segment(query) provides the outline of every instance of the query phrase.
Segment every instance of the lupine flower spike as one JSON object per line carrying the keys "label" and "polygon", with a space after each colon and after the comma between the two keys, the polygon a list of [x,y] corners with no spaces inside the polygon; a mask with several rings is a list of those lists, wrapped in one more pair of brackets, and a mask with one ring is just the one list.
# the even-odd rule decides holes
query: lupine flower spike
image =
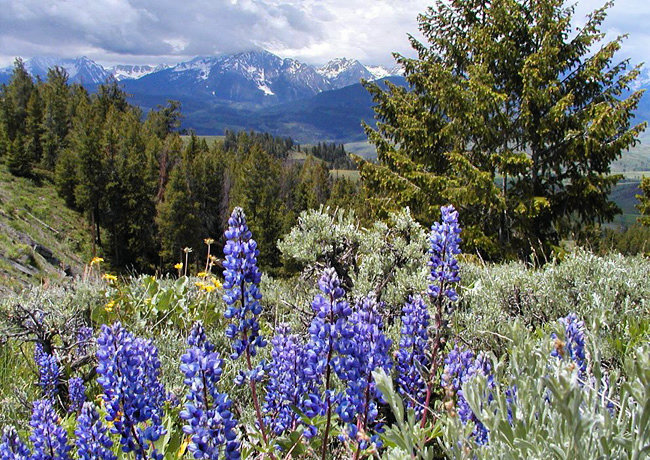
{"label": "lupine flower spike", "polygon": [[58,361],[55,355],[46,353],[43,349],[42,344],[36,343],[34,351],[34,356],[39,372],[39,385],[42,390],[43,396],[49,400],[53,401],[58,392],[58,388],[60,376],[60,370]]}
{"label": "lupine flower spike", "polygon": [[235,428],[237,423],[230,410],[232,403],[227,394],[219,392],[217,386],[222,373],[221,367],[223,362],[215,351],[215,347],[207,339],[201,323],[197,322],[193,327],[188,340],[189,348],[181,358],[182,363],[180,368],[185,377],[184,383],[190,387],[186,400],[185,408],[179,415],[186,423],[183,427],[183,431],[191,437],[188,449],[196,459],[218,460],[223,450],[223,457],[228,460],[236,460],[240,459],[239,443],[236,438]]}
{"label": "lupine flower spike", "polygon": [[30,460],[71,460],[70,454],[71,446],[68,445],[67,432],[59,423],[59,418],[53,408],[50,400],[45,399],[34,402],[32,416],[30,423],[32,430],[30,438],[33,444],[33,452]]}
{"label": "lupine flower spike", "polygon": [[306,376],[317,384],[321,383],[323,376],[325,380],[325,394],[323,399],[316,393],[310,394],[309,401],[305,404],[312,414],[326,414],[326,424],[323,436],[323,445],[322,458],[325,459],[327,451],[327,442],[330,428],[332,407],[339,397],[331,392],[331,383],[332,371],[341,357],[336,353],[349,350],[350,342],[353,332],[346,321],[352,312],[351,308],[344,298],[345,292],[341,287],[338,276],[334,268],[329,268],[324,270],[318,284],[322,294],[317,295],[312,303],[312,307],[316,315],[312,321],[309,330],[310,338],[307,348],[307,360],[305,372]]}
{"label": "lupine flower spike", "polygon": [[26,445],[21,440],[16,430],[13,426],[6,426],[4,429],[0,445],[0,460],[30,460],[30,452]]}
{"label": "lupine flower spike", "polygon": [[378,413],[378,402],[384,402],[381,393],[376,387],[372,372],[380,368],[389,371],[392,365],[389,355],[391,341],[385,335],[383,329],[383,323],[379,310],[379,306],[373,296],[368,296],[358,301],[348,321],[352,331],[352,336],[348,343],[348,350],[340,349],[342,357],[337,366],[337,373],[342,380],[347,383],[346,391],[338,407],[337,411],[342,421],[348,423],[348,435],[359,444],[354,457],[358,458],[362,450],[369,447],[370,443],[380,446],[379,438],[375,433],[368,443],[367,431],[371,428],[380,428],[374,426]]}
{"label": "lupine flower spike", "polygon": [[477,418],[463,394],[462,385],[476,375],[481,374],[487,377],[489,387],[494,387],[494,378],[491,371],[491,365],[486,356],[482,352],[476,359],[472,350],[462,350],[456,345],[452,351],[448,354],[445,360],[445,366],[442,378],[442,386],[447,390],[448,396],[451,400],[455,399],[455,406],[454,411],[460,418],[464,425],[471,421],[474,426],[472,434],[477,444],[482,445],[488,443],[488,431],[482,423]]}
{"label": "lupine flower spike", "polygon": [[585,350],[585,331],[584,322],[580,320],[575,313],[569,313],[566,317],[558,319],[565,329],[564,342],[561,341],[556,334],[552,333],[552,338],[555,342],[555,349],[551,354],[560,358],[565,357],[574,362],[579,371],[579,376],[583,376],[587,369]]}
{"label": "lupine flower spike", "polygon": [[77,377],[69,378],[68,385],[68,393],[70,401],[69,412],[78,412],[81,410],[84,403],[86,399],[85,393],[86,389],[82,378]]}
{"label": "lupine flower spike", "polygon": [[107,433],[107,428],[103,425],[98,412],[91,402],[84,403],[77,421],[77,426],[75,430],[77,451],[80,460],[116,460],[116,456],[111,451],[113,444]]}
{"label": "lupine flower spike", "polygon": [[[269,367],[269,380],[266,387],[267,392],[263,409],[266,415],[265,423],[278,436],[289,430],[295,430],[300,422],[300,418],[292,407],[296,407],[310,418],[318,414],[320,405],[315,413],[308,395],[315,393],[314,381],[308,378],[305,372],[306,368],[307,350],[297,334],[292,334],[290,328],[287,324],[280,324],[276,329],[276,334],[271,341],[272,347],[271,355],[272,361]],[[316,434],[314,426],[308,426],[304,436],[311,437]]]}
{"label": "lupine flower spike", "polygon": [[261,296],[258,286],[261,279],[261,273],[257,266],[257,257],[259,253],[257,245],[246,223],[246,219],[242,208],[236,207],[233,211],[228,221],[228,227],[225,233],[226,243],[224,249],[224,290],[223,299],[227,306],[224,316],[232,321],[226,329],[226,336],[233,341],[233,352],[230,358],[237,359],[244,354],[246,360],[247,372],[240,372],[235,383],[240,384],[247,380],[250,386],[259,426],[264,443],[268,446],[264,423],[257,395],[256,382],[260,380],[263,375],[263,365],[253,367],[252,358],[257,354],[257,349],[266,345],[264,339],[259,333],[260,328],[257,318],[262,310],[260,302]]}
{"label": "lupine flower spike", "polygon": [[429,360],[426,354],[429,339],[428,330],[430,317],[425,303],[420,295],[410,296],[402,311],[402,325],[400,333],[400,345],[397,354],[398,390],[405,398],[407,407],[415,409],[416,415],[421,416],[423,404],[426,397],[426,383],[423,371],[429,367]]}
{"label": "lupine flower spike", "polygon": [[434,325],[435,329],[435,334],[432,345],[430,370],[421,422],[421,427],[425,426],[428,413],[428,408],[433,388],[433,381],[440,363],[439,354],[442,348],[443,330],[445,323],[443,319],[444,307],[451,312],[451,303],[456,301],[458,297],[454,285],[460,281],[458,263],[456,257],[460,252],[460,235],[461,230],[458,223],[458,212],[450,205],[441,207],[441,222],[436,222],[432,225],[430,237],[430,259],[428,264],[430,268],[428,293],[435,307]]}
{"label": "lupine flower spike", "polygon": [[159,380],[160,366],[157,350],[150,340],[137,338],[123,328],[117,321],[113,326],[103,325],[97,341],[98,346],[97,355],[98,361],[97,372],[99,376],[97,380],[104,390],[103,398],[107,413],[106,420],[113,424],[110,432],[120,435],[121,448],[125,453],[134,452],[137,460],[148,458],[155,460],[161,460],[162,456],[152,445],[166,432],[162,426],[162,406],[165,400],[166,394]]}

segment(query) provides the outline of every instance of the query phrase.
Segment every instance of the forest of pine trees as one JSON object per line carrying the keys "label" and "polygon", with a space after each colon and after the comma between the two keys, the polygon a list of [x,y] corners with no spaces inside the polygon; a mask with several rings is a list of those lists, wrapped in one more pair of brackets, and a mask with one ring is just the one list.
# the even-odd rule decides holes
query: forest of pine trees
{"label": "forest of pine trees", "polygon": [[0,87],[0,157],[12,174],[52,182],[65,203],[85,215],[92,236],[94,252],[107,258],[113,266],[146,271],[167,270],[181,258],[184,247],[192,247],[195,260],[204,260],[205,238],[219,238],[223,233],[230,210],[235,206],[244,206],[262,252],[259,258],[268,270],[281,266],[275,241],[293,225],[301,211],[325,205],[352,204],[359,200],[357,183],[346,179],[331,179],[328,169],[341,164],[340,152],[330,155],[336,149],[321,144],[305,161],[292,161],[288,152],[298,148],[290,138],[276,138],[268,134],[226,132],[224,140],[210,143],[192,134],[184,140],[178,133],[181,115],[179,103],[173,101],[144,115],[140,109],[129,104],[126,95],[114,80],[101,86],[91,95],[82,86],[68,83],[65,69],[52,68],[44,81],[34,81],[18,58],[10,83]]}

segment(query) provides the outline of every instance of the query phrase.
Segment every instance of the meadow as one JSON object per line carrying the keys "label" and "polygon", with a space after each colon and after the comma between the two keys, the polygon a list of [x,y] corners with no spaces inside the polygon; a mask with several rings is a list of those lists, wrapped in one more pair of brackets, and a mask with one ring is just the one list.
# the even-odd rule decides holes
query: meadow
{"label": "meadow", "polygon": [[642,256],[597,255],[581,250],[565,253],[554,260],[491,264],[458,249],[464,235],[454,208],[443,208],[442,220],[428,229],[417,223],[406,209],[364,229],[352,213],[325,209],[302,212],[297,225],[278,242],[282,257],[299,271],[294,277],[273,279],[256,268],[257,246],[238,207],[229,219],[224,251],[206,239],[213,256],[200,265],[178,262],[175,276],[112,275],[99,257],[90,262],[85,277],[58,286],[38,287],[3,299],[0,305],[2,344],[0,351],[0,425],[5,427],[0,453],[11,458],[177,459],[186,458],[643,458],[650,448],[650,310],[650,261]]}

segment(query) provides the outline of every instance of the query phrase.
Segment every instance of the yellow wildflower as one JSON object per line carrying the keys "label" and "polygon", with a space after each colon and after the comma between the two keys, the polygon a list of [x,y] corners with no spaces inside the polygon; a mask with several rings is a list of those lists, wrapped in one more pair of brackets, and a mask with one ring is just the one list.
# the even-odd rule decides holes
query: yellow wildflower
{"label": "yellow wildflower", "polygon": [[183,263],[181,262],[177,263],[174,266],[175,269],[180,270],[183,268]]}
{"label": "yellow wildflower", "polygon": [[101,264],[99,263],[104,262],[104,259],[100,257],[93,257],[93,258],[90,263],[91,266],[97,264]]}
{"label": "yellow wildflower", "polygon": [[204,271],[200,272],[196,275],[200,278],[204,278],[208,276],[208,273]]}
{"label": "yellow wildflower", "polygon": [[177,456],[177,458],[182,458],[182,457],[185,453],[191,440],[191,437],[187,436],[183,441],[179,449]]}
{"label": "yellow wildflower", "polygon": [[116,303],[115,300],[112,300],[106,304],[104,308],[106,312],[112,312],[114,307]]}
{"label": "yellow wildflower", "polygon": [[212,285],[206,284],[200,288],[208,293],[210,293],[216,289],[216,287]]}
{"label": "yellow wildflower", "polygon": [[113,282],[117,280],[117,277],[118,276],[106,273],[102,275],[102,279],[103,279],[109,282]]}
{"label": "yellow wildflower", "polygon": [[199,287],[201,290],[205,285],[206,284],[200,281],[196,282],[195,281],[195,286]]}
{"label": "yellow wildflower", "polygon": [[210,245],[214,243],[214,239],[210,238],[206,238],[205,240],[204,238],[204,242],[206,245]]}
{"label": "yellow wildflower", "polygon": [[222,284],[221,281],[214,277],[212,277],[211,280],[214,285],[217,289],[221,289],[222,288]]}

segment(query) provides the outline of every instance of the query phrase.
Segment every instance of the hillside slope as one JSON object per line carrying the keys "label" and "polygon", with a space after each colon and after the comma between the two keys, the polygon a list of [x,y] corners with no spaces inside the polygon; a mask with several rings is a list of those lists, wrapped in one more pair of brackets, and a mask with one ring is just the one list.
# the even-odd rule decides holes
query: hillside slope
{"label": "hillside slope", "polygon": [[33,285],[45,284],[82,273],[85,261],[90,252],[90,243],[89,232],[85,229],[83,217],[78,213],[67,208],[51,184],[36,185],[32,180],[16,177],[8,173],[5,166],[0,166],[0,293],[4,294]]}

